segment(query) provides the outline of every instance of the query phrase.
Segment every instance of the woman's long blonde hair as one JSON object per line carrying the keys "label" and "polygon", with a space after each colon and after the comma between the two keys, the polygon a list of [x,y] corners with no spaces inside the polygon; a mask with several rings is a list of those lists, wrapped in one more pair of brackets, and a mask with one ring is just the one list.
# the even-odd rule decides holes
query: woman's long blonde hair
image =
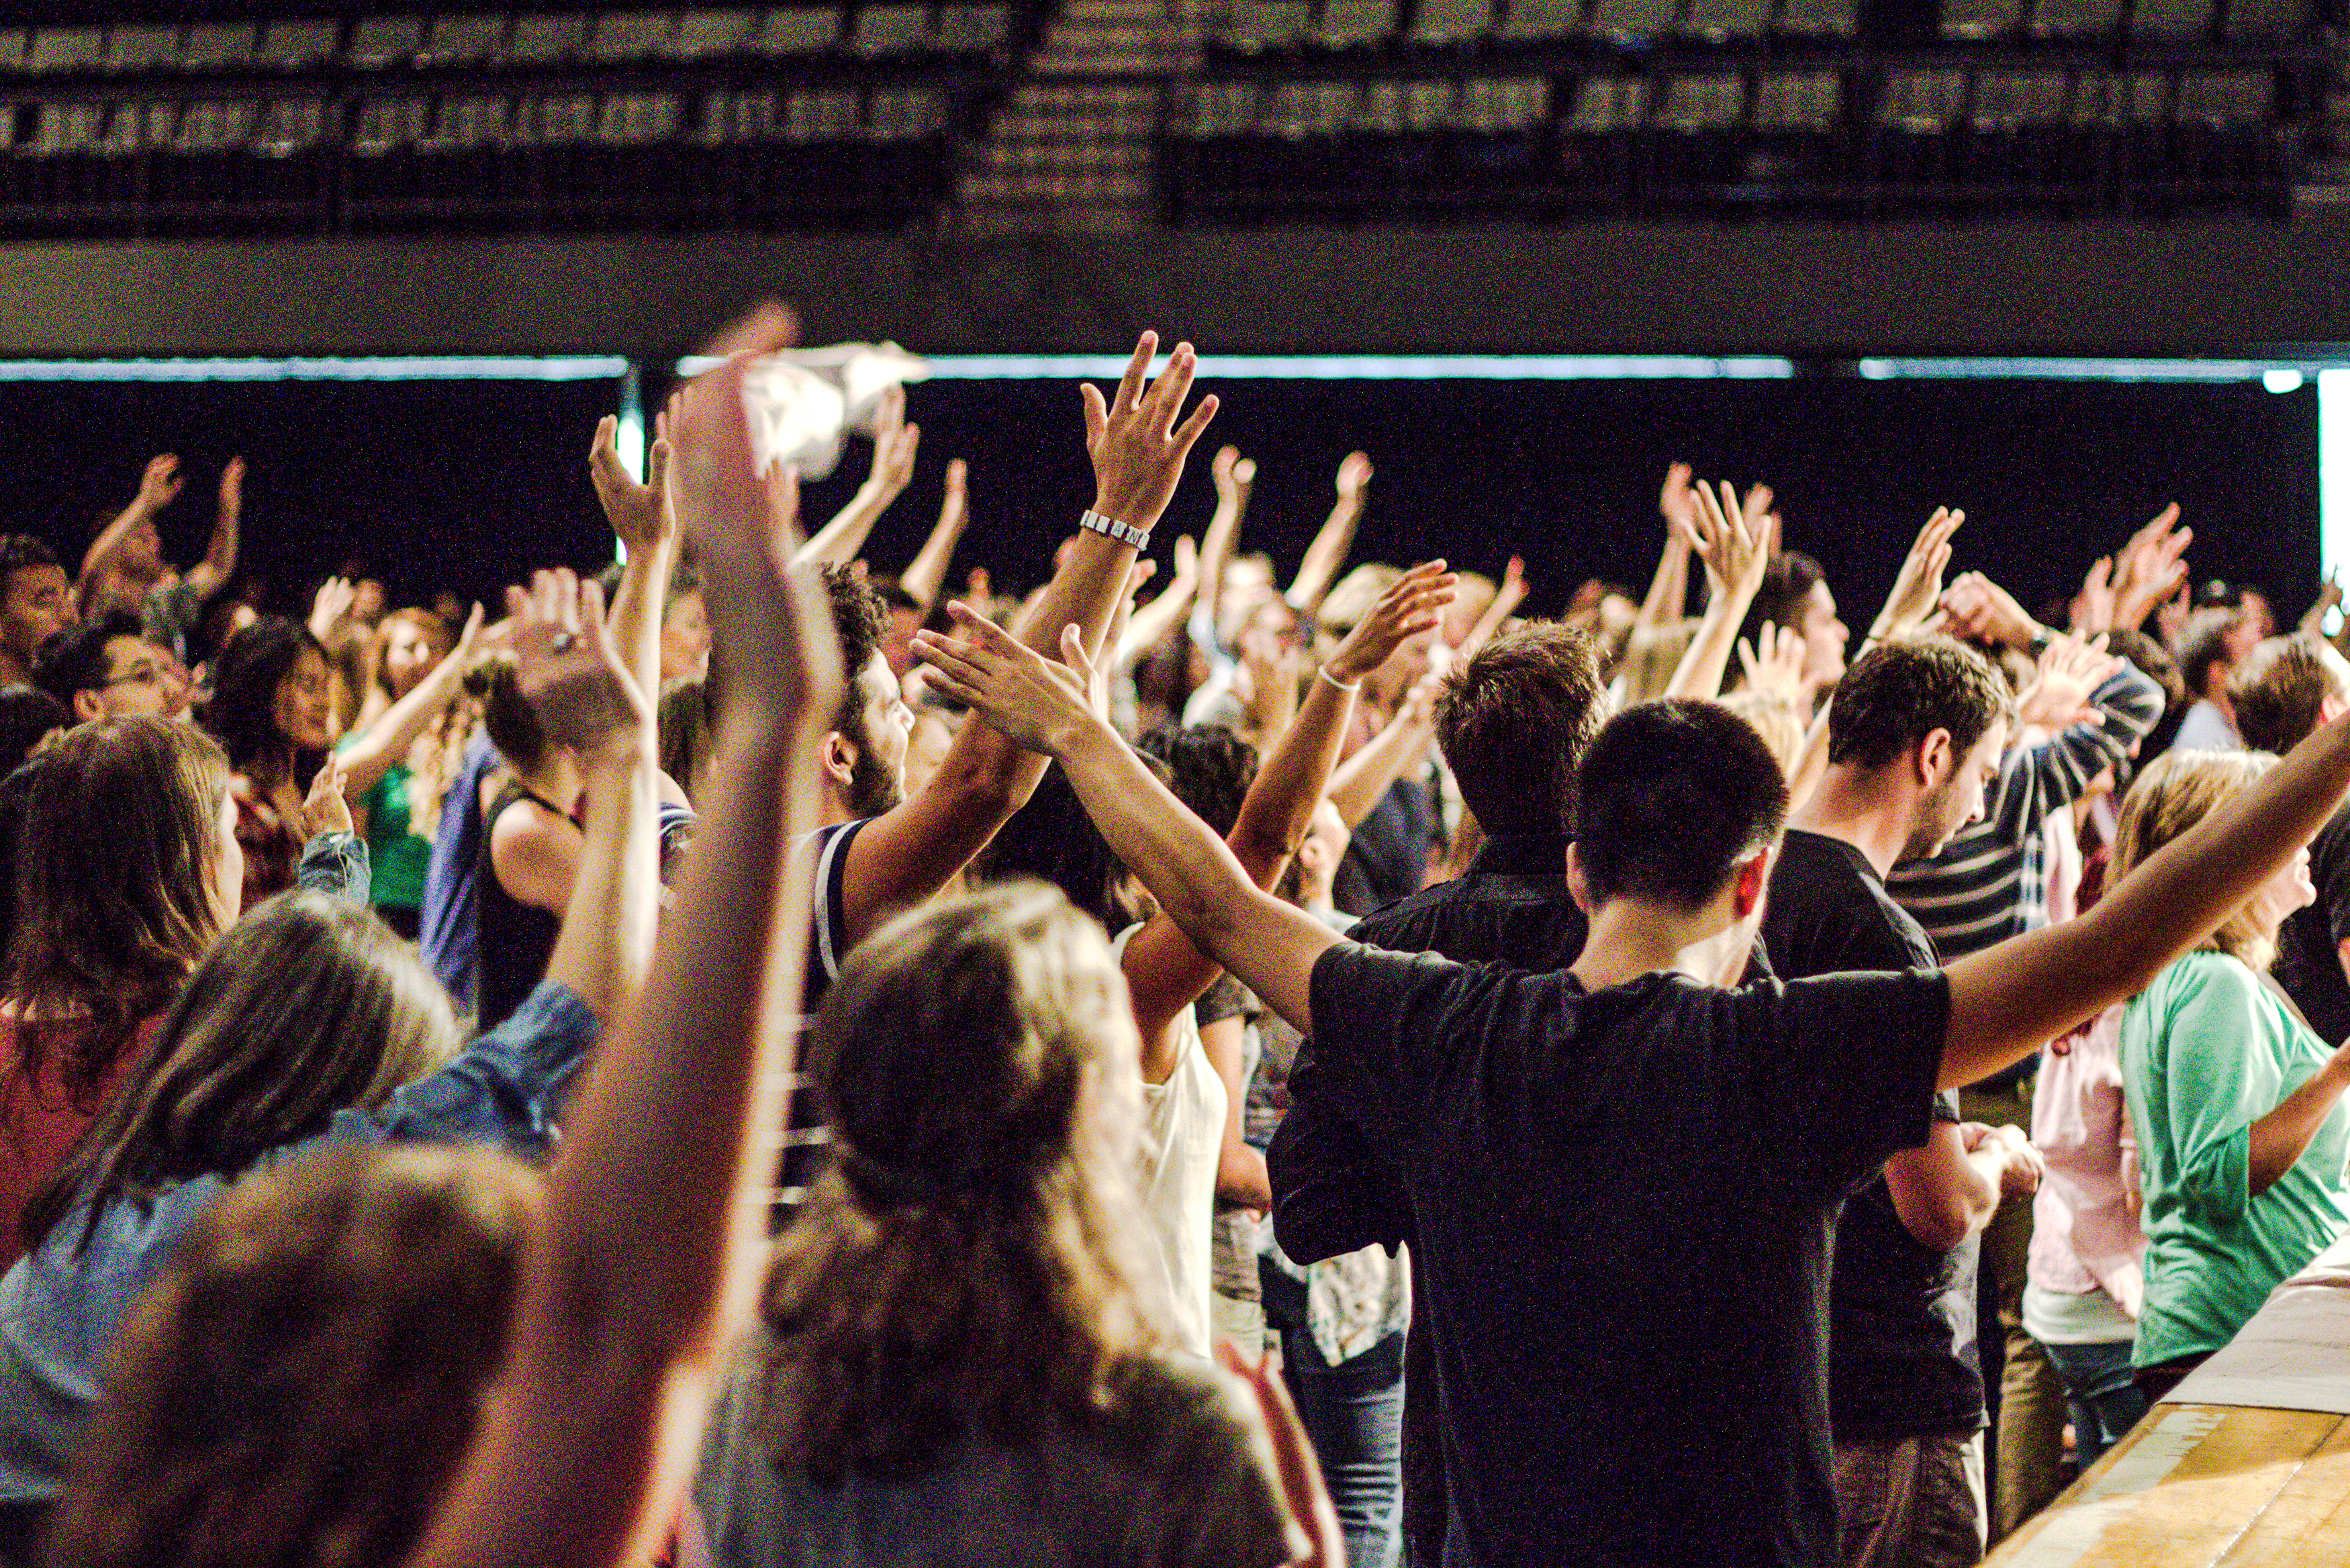
{"label": "woman's long blonde hair", "polygon": [[[2110,882],[2118,884],[2131,870],[2252,784],[2278,759],[2265,753],[2173,752],[2158,758],[2141,773],[2125,800],[2113,848]],[[2266,971],[2275,955],[2275,929],[2260,923],[2249,903],[2230,916],[2198,950],[2223,951],[2258,971]]]}
{"label": "woman's long blonde hair", "polygon": [[1101,931],[1048,885],[1013,881],[909,914],[862,944],[824,1001],[808,1063],[834,1126],[835,1158],[782,1243],[766,1288],[765,1433],[778,1466],[820,1479],[916,1469],[960,1438],[1029,1447],[1049,1431],[1116,1421],[1149,1355],[1166,1342],[1163,1310],[1139,1282],[1151,1278],[1129,1179],[1136,1134],[1133,1042],[1112,1025],[1131,1005]]}

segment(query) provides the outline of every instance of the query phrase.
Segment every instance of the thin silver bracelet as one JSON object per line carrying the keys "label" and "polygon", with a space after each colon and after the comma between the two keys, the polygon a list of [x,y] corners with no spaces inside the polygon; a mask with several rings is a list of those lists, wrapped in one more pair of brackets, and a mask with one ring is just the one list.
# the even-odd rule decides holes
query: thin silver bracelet
{"label": "thin silver bracelet", "polygon": [[1337,691],[1351,695],[1359,693],[1362,683],[1359,679],[1351,683],[1339,681],[1331,676],[1326,665],[1316,666],[1316,675]]}

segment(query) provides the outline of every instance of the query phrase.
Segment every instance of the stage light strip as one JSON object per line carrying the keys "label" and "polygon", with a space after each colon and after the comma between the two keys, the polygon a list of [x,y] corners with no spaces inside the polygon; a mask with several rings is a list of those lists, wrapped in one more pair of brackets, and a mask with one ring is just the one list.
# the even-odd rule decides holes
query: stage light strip
{"label": "stage light strip", "polygon": [[[1453,355],[1393,356],[1359,355],[1279,356],[1209,354],[1199,358],[1198,375],[1212,379],[1785,379],[1794,375],[1794,361],[1782,357]],[[1124,357],[1101,355],[935,355],[922,358],[931,379],[1118,379],[1128,363]],[[691,356],[677,364],[680,376],[699,375],[715,361]]]}
{"label": "stage light strip", "polygon": [[408,356],[400,357],[200,358],[123,359],[0,359],[0,382],[262,382],[285,380],[397,381],[465,379],[567,381],[620,379],[629,369],[629,360],[619,356],[525,357],[516,356]]}
{"label": "stage light strip", "polygon": [[1862,378],[1871,379],[1992,379],[2210,383],[2262,380],[2275,389],[2287,389],[2268,379],[2316,370],[2319,362],[2300,360],[2014,358],[1860,358],[1855,368]]}

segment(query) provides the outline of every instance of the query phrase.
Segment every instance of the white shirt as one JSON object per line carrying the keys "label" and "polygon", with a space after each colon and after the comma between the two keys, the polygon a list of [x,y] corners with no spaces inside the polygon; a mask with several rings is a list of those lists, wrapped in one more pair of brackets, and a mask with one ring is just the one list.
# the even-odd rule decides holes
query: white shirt
{"label": "white shirt", "polygon": [[2193,703],[2185,715],[2170,748],[2175,751],[2237,752],[2243,748],[2240,736],[2218,706],[2206,698]]}
{"label": "white shirt", "polygon": [[[1180,1347],[1201,1357],[1211,1355],[1212,1274],[1211,1243],[1216,1179],[1228,1109],[1226,1090],[1205,1054],[1192,1008],[1188,1006],[1174,1019],[1177,1044],[1175,1067],[1165,1084],[1142,1085],[1143,1126],[1136,1175],[1139,1194],[1166,1265],[1173,1322]],[[1139,925],[1122,932],[1112,946],[1120,958]]]}

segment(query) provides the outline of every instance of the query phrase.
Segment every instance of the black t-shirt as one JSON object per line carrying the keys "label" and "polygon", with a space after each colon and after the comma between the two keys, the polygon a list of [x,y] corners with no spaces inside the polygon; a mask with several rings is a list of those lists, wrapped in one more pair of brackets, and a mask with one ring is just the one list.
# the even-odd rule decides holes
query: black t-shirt
{"label": "black t-shirt", "polygon": [[[1829,1414],[1836,1438],[1857,1440],[1974,1431],[1984,1424],[1984,1401],[1974,1326],[1979,1236],[1946,1252],[1925,1247],[1902,1224],[1882,1171],[1873,1174],[1848,1201],[1836,1228],[1830,1310]],[[1780,974],[1790,980],[1825,974],[1932,967],[1936,958],[1931,940],[1916,919],[1891,898],[1875,869],[1856,847],[1838,839],[1791,828],[1772,877],[1762,929]],[[1958,1121],[1957,1096],[1934,1096],[1934,1120]]]}
{"label": "black t-shirt", "polygon": [[1851,975],[1727,992],[1659,974],[1586,996],[1570,973],[1532,974],[1340,944],[1318,959],[1311,979],[1312,1030],[1326,1071],[1369,1136],[1400,1157],[1417,1230],[1416,1269],[1445,1328],[1435,1345],[1451,1507],[1447,1568],[1511,1564],[1831,1564],[1836,1557],[1825,1399],[1825,1299],[1832,1221],[1844,1195],[1892,1151],[1920,1142],[1948,1025],[1949,987],[1940,973]]}
{"label": "black t-shirt", "polygon": [[2280,930],[2274,976],[2314,1029],[2330,1045],[2350,1040],[2350,981],[2345,981],[2338,952],[2339,942],[2350,937],[2350,805],[2344,806],[2315,836],[2311,845],[2312,874],[2316,890],[2315,902],[2288,917]]}

